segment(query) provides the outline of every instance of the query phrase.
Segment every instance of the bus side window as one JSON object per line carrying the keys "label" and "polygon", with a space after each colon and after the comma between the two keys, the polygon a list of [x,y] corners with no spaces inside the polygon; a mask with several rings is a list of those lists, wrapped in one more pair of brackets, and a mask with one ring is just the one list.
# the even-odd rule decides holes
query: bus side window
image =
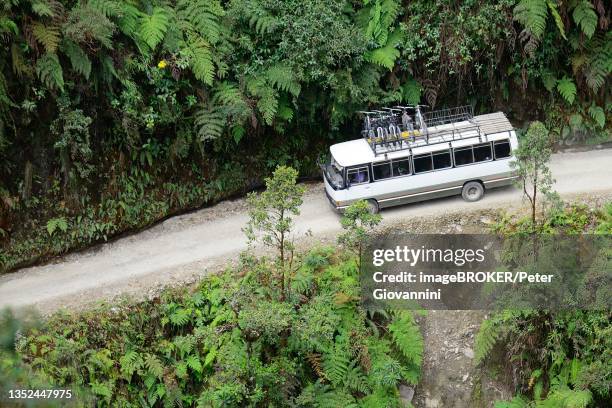
{"label": "bus side window", "polygon": [[501,141],[495,141],[494,144],[494,148],[495,158],[498,159],[510,157],[510,144],[509,140],[503,140]]}
{"label": "bus side window", "polygon": [[385,163],[381,163],[373,164],[373,179],[376,180],[386,179],[391,177],[391,163],[389,162],[383,162]]}
{"label": "bus side window", "polygon": [[455,149],[454,152],[455,165],[459,166],[473,163],[474,159],[473,161],[472,148],[470,147],[466,147],[468,148]]}
{"label": "bus side window", "polygon": [[359,168],[355,168],[347,171],[347,179],[349,184],[352,185],[364,183],[370,182],[369,181],[368,167],[361,167]]}
{"label": "bus side window", "polygon": [[413,161],[415,174],[418,173],[430,171],[433,169],[431,152],[428,154],[414,156]]}
{"label": "bus side window", "polygon": [[394,161],[392,162],[393,176],[394,177],[409,175],[410,173],[410,160],[408,159],[403,159],[405,160]]}
{"label": "bus side window", "polygon": [[492,153],[491,146],[490,142],[485,144],[475,145],[474,148],[474,161],[477,162],[492,160]]}
{"label": "bus side window", "polygon": [[449,151],[445,151],[443,152],[434,152],[433,155],[433,166],[435,170],[440,169],[448,168],[451,167],[451,158],[450,153]]}

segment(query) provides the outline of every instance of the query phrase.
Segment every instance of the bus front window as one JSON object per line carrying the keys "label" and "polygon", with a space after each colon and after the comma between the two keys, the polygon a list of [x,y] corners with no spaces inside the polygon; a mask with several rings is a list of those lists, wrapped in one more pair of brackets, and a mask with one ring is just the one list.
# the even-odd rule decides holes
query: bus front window
{"label": "bus front window", "polygon": [[343,176],[342,175],[343,170],[341,166],[338,165],[332,157],[329,163],[323,164],[323,169],[327,180],[334,189],[340,189],[344,188]]}

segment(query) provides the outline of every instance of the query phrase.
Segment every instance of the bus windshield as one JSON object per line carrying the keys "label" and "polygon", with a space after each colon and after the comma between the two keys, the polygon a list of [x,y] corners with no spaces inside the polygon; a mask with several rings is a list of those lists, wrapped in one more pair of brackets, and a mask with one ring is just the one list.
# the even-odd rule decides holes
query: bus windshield
{"label": "bus windshield", "polygon": [[329,163],[326,163],[322,166],[327,180],[334,189],[339,189],[344,188],[344,184],[342,172],[342,167],[337,164],[332,157]]}

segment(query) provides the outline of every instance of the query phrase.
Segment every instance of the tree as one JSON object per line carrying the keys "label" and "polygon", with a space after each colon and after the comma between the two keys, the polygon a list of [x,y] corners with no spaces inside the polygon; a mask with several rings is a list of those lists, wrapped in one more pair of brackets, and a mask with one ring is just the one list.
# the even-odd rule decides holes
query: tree
{"label": "tree", "polygon": [[272,177],[265,180],[266,190],[260,194],[250,193],[247,199],[250,220],[243,230],[250,243],[261,241],[264,245],[278,249],[277,259],[280,267],[280,278],[281,298],[285,297],[285,262],[288,254],[291,262],[294,245],[289,236],[293,222],[292,215],[300,215],[299,207],[303,202],[302,198],[304,191],[304,187],[296,184],[298,173],[295,169],[285,166],[279,166],[274,172]]}
{"label": "tree", "polygon": [[519,147],[515,152],[516,161],[512,164],[516,169],[519,177],[518,184],[531,205],[531,220],[533,231],[536,227],[536,212],[538,196],[539,191],[547,200],[552,200],[558,195],[551,189],[555,181],[548,166],[552,153],[550,134],[546,127],[539,120],[531,123],[527,132],[524,137],[520,139]]}
{"label": "tree", "polygon": [[378,214],[372,214],[369,209],[368,203],[364,200],[360,200],[349,206],[345,211],[341,220],[342,228],[346,231],[338,237],[338,243],[346,247],[355,252],[358,257],[357,261],[359,269],[361,269],[361,260],[363,247],[369,234],[380,222],[383,218]]}

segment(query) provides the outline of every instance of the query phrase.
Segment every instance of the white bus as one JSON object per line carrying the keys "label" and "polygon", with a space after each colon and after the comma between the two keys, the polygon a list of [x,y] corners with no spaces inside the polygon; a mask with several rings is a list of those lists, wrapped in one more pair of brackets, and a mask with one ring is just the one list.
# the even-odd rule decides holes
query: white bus
{"label": "white bus", "polygon": [[[462,107],[422,114],[419,107],[395,107],[383,111],[365,112],[363,135],[361,139],[335,144],[330,147],[331,159],[322,166],[326,193],[333,207],[341,212],[353,202],[366,199],[372,212],[377,212],[382,208],[441,197],[461,194],[466,201],[476,201],[482,198],[486,189],[508,185],[516,179],[516,174],[510,164],[514,160],[512,152],[518,145],[515,131],[503,113],[499,112],[487,115],[473,116],[469,107]],[[414,110],[414,118],[407,114],[409,108]]]}

